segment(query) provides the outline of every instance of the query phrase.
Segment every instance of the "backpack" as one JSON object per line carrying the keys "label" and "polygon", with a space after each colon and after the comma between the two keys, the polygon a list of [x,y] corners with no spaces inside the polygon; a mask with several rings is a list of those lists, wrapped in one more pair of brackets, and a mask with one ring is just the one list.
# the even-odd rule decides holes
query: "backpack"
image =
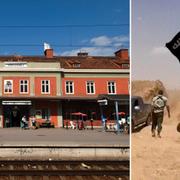
{"label": "backpack", "polygon": [[155,110],[163,110],[166,105],[165,101],[162,96],[158,96],[153,102],[154,111]]}

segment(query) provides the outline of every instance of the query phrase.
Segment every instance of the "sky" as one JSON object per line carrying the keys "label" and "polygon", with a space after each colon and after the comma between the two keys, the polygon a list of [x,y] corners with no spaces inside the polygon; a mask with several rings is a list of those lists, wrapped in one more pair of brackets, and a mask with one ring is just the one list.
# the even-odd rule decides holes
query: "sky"
{"label": "sky", "polygon": [[129,0],[1,0],[0,9],[0,55],[43,55],[43,42],[49,43],[54,50],[55,55],[76,55],[77,52],[82,51],[89,52],[90,55],[105,56],[111,56],[113,53],[121,48],[129,48]]}
{"label": "sky", "polygon": [[132,65],[131,76],[132,80],[161,80],[167,88],[172,89],[180,89],[180,64],[176,57],[165,47],[165,44],[171,40],[180,30],[180,24],[179,20],[180,14],[180,0],[134,0],[132,3],[132,13],[131,24],[132,28],[131,35],[131,59]]}

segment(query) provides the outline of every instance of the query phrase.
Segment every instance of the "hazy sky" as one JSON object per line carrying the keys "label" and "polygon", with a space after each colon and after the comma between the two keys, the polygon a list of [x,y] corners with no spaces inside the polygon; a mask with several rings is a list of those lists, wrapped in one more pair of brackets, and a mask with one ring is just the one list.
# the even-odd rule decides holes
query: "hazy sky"
{"label": "hazy sky", "polygon": [[[77,52],[85,50],[91,54],[89,55],[113,55],[115,51],[122,47],[129,48],[129,0],[0,0],[0,55],[18,54],[23,55],[43,55],[43,42],[49,43],[57,55],[76,55]],[[38,26],[62,26],[53,28],[47,27],[35,27]],[[106,26],[97,26],[99,25],[108,25]],[[22,26],[20,27],[13,27],[15,26]],[[27,26],[34,26],[32,27],[25,27]],[[115,25],[113,26],[107,26],[109,25]],[[28,46],[33,45],[35,46]]]}
{"label": "hazy sky", "polygon": [[176,57],[170,53],[170,51],[165,47],[165,43],[170,41],[180,30],[180,0],[133,0],[132,3],[132,50],[131,48],[132,56],[131,58],[132,62],[132,80],[155,80],[159,79],[169,88],[176,88],[180,89],[180,64]]}

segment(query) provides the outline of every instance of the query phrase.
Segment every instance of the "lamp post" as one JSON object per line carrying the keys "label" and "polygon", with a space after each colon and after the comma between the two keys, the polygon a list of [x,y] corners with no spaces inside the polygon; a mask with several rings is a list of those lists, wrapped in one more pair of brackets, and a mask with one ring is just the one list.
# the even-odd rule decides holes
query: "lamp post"
{"label": "lamp post", "polygon": [[115,108],[116,120],[117,130],[117,134],[121,133],[120,132],[119,121],[119,116],[118,111],[119,113],[118,106],[118,101],[115,101]]}
{"label": "lamp post", "polygon": [[102,99],[104,100],[98,100],[98,102],[100,106],[101,119],[102,121],[103,131],[106,131],[106,119],[103,112],[103,106],[107,105],[107,99]]}

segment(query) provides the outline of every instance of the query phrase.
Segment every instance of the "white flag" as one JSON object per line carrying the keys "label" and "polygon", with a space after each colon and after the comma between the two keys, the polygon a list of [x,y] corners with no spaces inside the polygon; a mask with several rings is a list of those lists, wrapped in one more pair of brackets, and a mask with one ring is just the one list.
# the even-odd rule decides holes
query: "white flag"
{"label": "white flag", "polygon": [[51,49],[49,44],[44,42],[44,51],[47,49]]}

